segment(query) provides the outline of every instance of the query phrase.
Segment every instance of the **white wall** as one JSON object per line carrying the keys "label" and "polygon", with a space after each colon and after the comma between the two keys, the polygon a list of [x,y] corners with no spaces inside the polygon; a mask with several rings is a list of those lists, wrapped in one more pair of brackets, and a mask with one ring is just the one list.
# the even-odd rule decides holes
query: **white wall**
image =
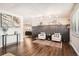
{"label": "white wall", "polygon": [[[9,45],[15,43],[17,38],[16,39],[16,35],[12,35],[14,36],[7,36],[7,45]],[[20,34],[21,32],[20,28],[9,28],[7,32],[6,33],[10,35],[10,34],[14,34],[15,30],[16,31]],[[0,47],[2,47],[2,36],[3,32],[1,28],[0,29]],[[20,37],[19,38],[20,40]]]}
{"label": "white wall", "polygon": [[79,37],[74,36],[76,35],[71,31],[70,32],[70,43],[73,48],[74,48],[75,52],[79,55]]}
{"label": "white wall", "polygon": [[[70,28],[70,43],[71,45],[74,49],[79,56],[79,34],[77,38],[77,36]],[[71,15],[71,22],[72,20],[72,15],[76,12],[79,7],[79,3],[78,5],[77,3]],[[70,26],[72,26],[71,23]]]}
{"label": "white wall", "polygon": [[42,25],[51,25],[60,24],[65,25],[70,23],[69,18],[67,17],[53,17],[52,15],[50,19],[47,15],[47,18],[46,15],[43,19],[42,17],[34,18],[32,20],[32,26],[36,26],[40,25],[40,22],[42,22]]}
{"label": "white wall", "polygon": [[0,27],[0,47],[2,47],[2,36],[1,36],[3,33],[2,29]]}
{"label": "white wall", "polygon": [[[17,28],[13,27],[9,28],[7,32],[5,33],[10,34],[14,34],[15,31],[19,33],[20,35],[19,39],[21,40],[19,41],[23,41],[23,17],[22,16],[14,15],[17,16],[20,21],[20,25],[19,23],[20,26]],[[14,36],[7,36],[7,45],[11,44],[16,42],[16,35],[12,35]],[[2,47],[2,36],[1,38],[2,34],[4,34],[0,26],[0,47]],[[8,14],[13,15],[12,13],[8,13]],[[7,12],[6,11],[6,13],[7,13]]]}
{"label": "white wall", "polygon": [[[12,35],[14,36],[7,36],[7,44],[15,43],[17,40],[16,35]],[[7,34],[10,34],[8,35],[13,34],[14,34],[15,31],[18,31],[16,32],[20,34],[21,33],[20,29],[21,30],[20,28],[16,28],[12,27],[14,28],[9,28],[7,32]],[[20,39],[20,38],[19,37],[19,39]]]}
{"label": "white wall", "polygon": [[0,47],[2,47],[2,37],[0,35]]}

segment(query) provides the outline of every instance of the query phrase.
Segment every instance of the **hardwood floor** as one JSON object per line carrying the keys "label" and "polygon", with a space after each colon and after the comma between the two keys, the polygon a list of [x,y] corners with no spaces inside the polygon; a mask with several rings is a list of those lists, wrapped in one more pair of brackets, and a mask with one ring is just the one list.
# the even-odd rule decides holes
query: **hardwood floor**
{"label": "hardwood floor", "polygon": [[54,47],[43,45],[38,44],[36,43],[32,43],[32,39],[31,38],[27,38],[23,40],[25,41],[23,42],[22,42],[18,45],[14,44],[16,45],[11,45],[6,48],[6,50],[2,49],[0,49],[0,55],[2,55],[8,52],[9,52],[17,56],[77,56],[77,55],[71,46],[67,43],[63,43],[63,47],[61,48]]}

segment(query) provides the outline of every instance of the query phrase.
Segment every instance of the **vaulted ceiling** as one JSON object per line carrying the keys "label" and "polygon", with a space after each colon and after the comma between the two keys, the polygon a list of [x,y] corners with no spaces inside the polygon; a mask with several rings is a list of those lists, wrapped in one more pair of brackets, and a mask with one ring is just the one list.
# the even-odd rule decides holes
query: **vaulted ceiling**
{"label": "vaulted ceiling", "polygon": [[71,12],[72,8],[74,4],[70,3],[71,4],[67,3],[0,3],[0,10],[4,10],[11,13],[23,16],[24,17],[30,17],[35,16],[33,17],[40,16],[45,16],[46,14],[46,16],[50,15],[59,16],[69,16],[69,15]]}

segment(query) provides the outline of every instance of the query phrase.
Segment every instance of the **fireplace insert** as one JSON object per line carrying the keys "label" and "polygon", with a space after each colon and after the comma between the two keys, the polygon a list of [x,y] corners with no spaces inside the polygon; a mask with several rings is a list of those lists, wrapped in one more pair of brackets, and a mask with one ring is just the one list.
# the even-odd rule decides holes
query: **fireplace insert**
{"label": "fireplace insert", "polygon": [[25,31],[25,35],[32,35],[32,32],[30,31]]}

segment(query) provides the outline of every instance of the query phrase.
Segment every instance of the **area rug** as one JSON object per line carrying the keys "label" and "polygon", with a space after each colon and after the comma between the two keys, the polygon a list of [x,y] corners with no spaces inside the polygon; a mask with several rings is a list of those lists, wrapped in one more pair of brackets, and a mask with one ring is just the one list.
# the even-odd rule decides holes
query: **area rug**
{"label": "area rug", "polygon": [[14,54],[7,52],[9,53],[7,53],[1,56],[16,56]]}
{"label": "area rug", "polygon": [[34,40],[33,43],[42,44],[40,45],[45,45],[53,47],[62,48],[62,42],[56,42],[45,40]]}

